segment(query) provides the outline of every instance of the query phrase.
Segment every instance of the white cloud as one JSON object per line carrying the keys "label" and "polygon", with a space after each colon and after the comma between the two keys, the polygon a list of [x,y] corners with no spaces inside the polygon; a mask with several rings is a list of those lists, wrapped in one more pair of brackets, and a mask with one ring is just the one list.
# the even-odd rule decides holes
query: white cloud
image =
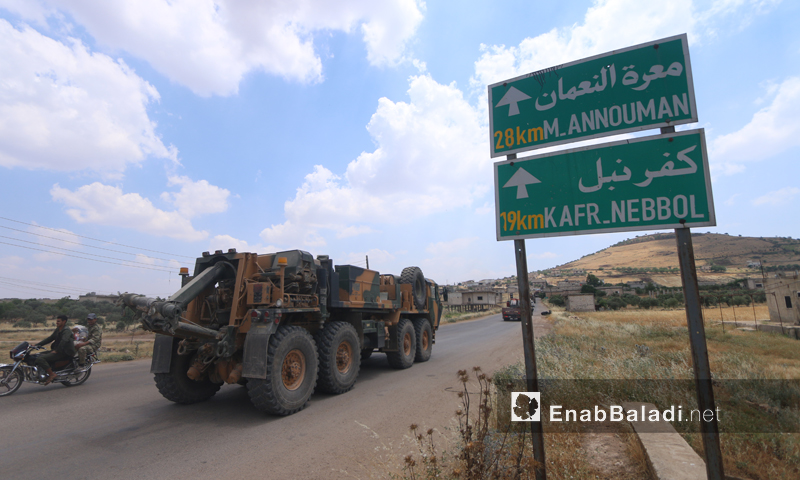
{"label": "white cloud", "polygon": [[483,110],[483,116],[487,117],[486,86],[506,79],[625,47],[687,32],[690,46],[703,42],[705,38],[715,37],[723,24],[729,30],[728,20],[737,22],[733,29],[743,29],[756,16],[768,13],[781,0],[716,0],[706,7],[691,0],[676,0],[668,2],[646,2],[639,0],[596,0],[595,5],[588,9],[582,23],[562,28],[555,28],[536,37],[524,39],[518,46],[492,45],[481,45],[482,56],[475,63],[475,73],[469,82],[473,90],[480,98],[479,104]]}
{"label": "white cloud", "polygon": [[[390,0],[386,1],[356,0],[333,2],[326,0],[290,0],[263,2],[246,2],[231,0],[120,0],[114,2],[88,2],[77,0],[40,0],[36,2],[4,2],[5,7],[33,21],[40,22],[42,17],[66,12],[102,44],[127,51],[147,61],[156,69],[174,81],[186,86],[199,95],[229,95],[237,92],[239,83],[248,72],[259,71],[303,82],[314,82],[322,80],[322,63],[315,49],[315,34],[333,31],[360,33],[366,45],[368,61],[377,66],[393,65],[405,59],[406,44],[414,34],[423,17],[424,2],[412,0]],[[37,9],[27,3],[39,4]]]}
{"label": "white cloud", "polygon": [[195,230],[188,218],[177,211],[168,212],[157,208],[150,201],[136,193],[123,193],[121,188],[95,182],[89,185],[85,185],[73,191],[54,185],[50,192],[54,201],[62,203],[67,207],[67,214],[79,223],[90,223],[128,228],[154,235],[163,236],[190,241],[202,240],[208,236],[208,232]]}
{"label": "white cloud", "polygon": [[736,193],[731,196],[725,201],[722,203],[727,206],[734,206],[736,203],[737,196],[738,197],[742,195],[740,193]]}
{"label": "white cloud", "polygon": [[8,256],[4,257],[0,257],[0,267],[3,267],[5,269],[16,270],[20,268],[25,262],[24,258],[17,256]]}
{"label": "white cloud", "polygon": [[67,171],[90,169],[115,177],[129,165],[141,163],[148,155],[177,161],[177,152],[174,147],[166,147],[155,133],[155,123],[148,118],[146,108],[152,102],[159,100],[159,94],[154,87],[139,77],[123,62],[98,53],[92,53],[78,40],[70,38],[67,45],[44,36],[27,26],[18,31],[5,20],[0,19],[0,136],[0,165],[7,167],[40,168]]}
{"label": "white cloud", "polygon": [[308,248],[321,247],[327,245],[325,239],[318,234],[313,228],[306,226],[299,226],[288,220],[287,222],[266,228],[259,235],[264,241],[278,245],[280,249],[295,248],[299,246]]}
{"label": "white cloud", "polygon": [[757,198],[752,203],[757,206],[766,205],[777,206],[789,204],[790,202],[795,196],[800,195],[800,188],[794,187],[786,187],[781,189],[767,193],[767,194]]}
{"label": "white cloud", "polygon": [[[288,239],[302,241],[310,230],[316,234],[320,229],[345,230],[353,223],[402,224],[435,213],[461,206],[468,206],[492,189],[492,163],[488,156],[487,134],[477,111],[465,99],[455,84],[441,85],[426,74],[409,79],[409,102],[394,102],[386,98],[380,98],[378,108],[366,127],[378,146],[373,152],[364,152],[349,164],[344,175],[338,175],[319,165],[308,175],[294,198],[285,203],[286,223],[265,229],[261,234],[264,241],[281,243]],[[297,229],[294,225],[304,225],[303,230]]]}
{"label": "white cloud", "polygon": [[376,231],[370,227],[361,225],[359,226],[349,226],[338,230],[336,234],[336,238],[342,239],[343,238],[347,238],[363,234],[371,233],[375,233]]}
{"label": "white cloud", "polygon": [[228,190],[210,184],[205,180],[193,181],[185,176],[169,176],[168,181],[168,186],[181,185],[180,192],[163,192],[160,198],[175,205],[179,212],[188,218],[192,218],[202,214],[219,213],[226,211],[229,207],[228,198],[230,194]]}
{"label": "white cloud", "polygon": [[475,74],[471,82],[474,88],[485,89],[487,85],[522,74],[565,63],[612,50],[686,32],[690,32],[690,42],[695,28],[695,20],[692,14],[693,8],[691,0],[679,0],[668,2],[643,2],[639,0],[607,0],[598,2],[586,12],[583,24],[552,30],[533,38],[526,38],[516,47],[482,45],[483,54],[475,64]]}
{"label": "white cloud", "polygon": [[40,262],[46,262],[64,259],[64,251],[59,249],[76,250],[81,250],[81,242],[80,237],[75,236],[74,233],[66,229],[47,230],[44,234],[40,228],[28,227],[27,232],[36,237],[36,241],[42,249],[54,247],[51,252],[43,252],[34,254],[33,257]]}
{"label": "white cloud", "polygon": [[273,246],[265,246],[261,244],[250,244],[246,241],[238,239],[229,235],[216,235],[210,240],[209,247],[209,251],[221,250],[226,251],[231,248],[235,248],[238,252],[267,253],[278,251],[279,249]]}
{"label": "white cloud", "polygon": [[334,259],[336,264],[351,264],[359,266],[366,267],[367,256],[369,259],[370,269],[379,271],[385,274],[389,272],[386,270],[392,266],[396,256],[386,250],[374,249],[364,252],[352,252],[345,255],[342,262],[339,262],[338,259]]}
{"label": "white cloud", "polygon": [[796,115],[800,107],[800,77],[791,77],[780,84],[775,91],[775,96],[771,104],[755,113],[751,121],[739,130],[716,138],[711,142],[710,161],[715,169],[715,173],[730,174],[745,171],[744,163],[764,160],[792,148],[800,146],[800,116]]}
{"label": "white cloud", "polygon": [[438,256],[450,256],[459,255],[468,252],[470,247],[480,239],[477,237],[472,237],[468,238],[462,238],[430,244],[426,248],[426,252]]}

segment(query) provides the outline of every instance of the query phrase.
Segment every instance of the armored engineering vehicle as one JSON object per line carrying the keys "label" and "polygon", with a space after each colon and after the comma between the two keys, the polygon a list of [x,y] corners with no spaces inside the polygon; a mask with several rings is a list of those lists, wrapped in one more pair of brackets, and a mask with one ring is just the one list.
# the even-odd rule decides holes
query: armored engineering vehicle
{"label": "armored engineering vehicle", "polygon": [[224,383],[245,385],[253,405],[261,411],[277,415],[289,415],[304,408],[315,389],[336,394],[347,392],[354,387],[362,361],[376,351],[386,353],[390,367],[404,369],[430,358],[442,310],[437,283],[425,278],[418,267],[406,267],[400,276],[380,274],[376,271],[349,265],[334,266],[332,260],[323,254],[316,258],[304,251],[296,250],[267,254],[241,253],[232,250],[206,253],[196,260],[193,276],[182,268],[182,288],[165,301],[130,293],[121,294],[121,303],[140,312],[142,328],[156,333],[151,368],[159,392],[170,401],[187,404],[206,400],[215,394]]}

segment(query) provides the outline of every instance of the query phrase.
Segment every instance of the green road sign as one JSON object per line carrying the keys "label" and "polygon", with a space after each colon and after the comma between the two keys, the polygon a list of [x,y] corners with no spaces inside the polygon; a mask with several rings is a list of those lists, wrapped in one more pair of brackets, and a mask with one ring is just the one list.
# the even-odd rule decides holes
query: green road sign
{"label": "green road sign", "polygon": [[497,240],[504,240],[642,230],[710,226],[716,225],[708,166],[704,129],[647,137],[564,151],[529,158],[494,163]]}
{"label": "green road sign", "polygon": [[673,125],[696,122],[697,117],[687,39],[684,34],[607,53],[517,77],[488,86],[491,156],[494,157],[592,138]]}

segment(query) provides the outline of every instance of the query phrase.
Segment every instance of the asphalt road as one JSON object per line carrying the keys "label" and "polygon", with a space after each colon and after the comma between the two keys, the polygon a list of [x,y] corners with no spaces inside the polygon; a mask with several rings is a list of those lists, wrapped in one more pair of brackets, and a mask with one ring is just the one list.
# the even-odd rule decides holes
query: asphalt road
{"label": "asphalt road", "polygon": [[[271,417],[252,408],[245,387],[225,385],[210,401],[187,406],[170,403],[157,392],[149,368],[149,360],[96,365],[87,383],[77,387],[23,385],[15,394],[0,399],[0,472],[3,478],[93,478],[101,479],[180,478],[205,479],[234,478],[284,479],[385,478],[388,465],[400,466],[403,457],[414,450],[407,437],[410,423],[442,430],[452,421],[459,402],[455,392],[460,389],[456,371],[480,365],[488,373],[501,366],[523,360],[520,322],[503,322],[498,314],[478,320],[445,325],[439,328],[431,360],[403,371],[390,368],[384,354],[376,353],[364,364],[354,389],[342,395],[315,394],[307,408],[290,417]],[[534,316],[536,337],[549,327],[542,317]]]}

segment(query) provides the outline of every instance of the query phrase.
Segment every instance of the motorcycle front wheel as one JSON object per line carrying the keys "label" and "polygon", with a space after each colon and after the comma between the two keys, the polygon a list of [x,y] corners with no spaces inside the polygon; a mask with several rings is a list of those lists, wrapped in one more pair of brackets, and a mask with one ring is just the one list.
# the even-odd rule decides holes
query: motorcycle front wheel
{"label": "motorcycle front wheel", "polygon": [[86,381],[89,377],[91,373],[91,365],[86,371],[73,376],[69,376],[69,380],[60,382],[65,386],[75,386],[80,385]]}
{"label": "motorcycle front wheel", "polygon": [[12,367],[8,367],[0,369],[0,396],[5,396],[13,393],[18,390],[23,382],[23,375],[20,369],[17,370],[12,373]]}

